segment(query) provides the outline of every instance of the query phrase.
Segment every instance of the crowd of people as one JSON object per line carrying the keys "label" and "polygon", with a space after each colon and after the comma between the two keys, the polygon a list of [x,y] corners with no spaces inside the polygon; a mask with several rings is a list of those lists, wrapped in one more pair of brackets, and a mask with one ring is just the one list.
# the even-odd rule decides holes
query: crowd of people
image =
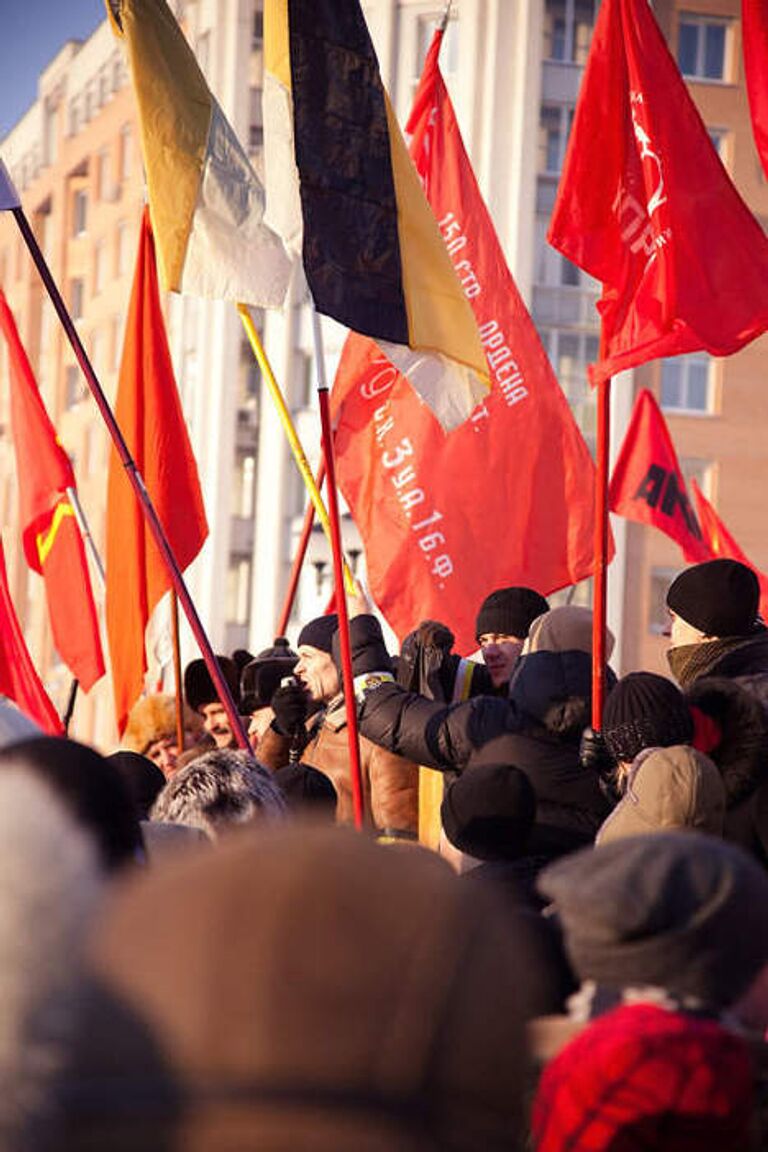
{"label": "crowd of people", "polygon": [[243,650],[217,658],[252,745],[242,750],[204,661],[194,660],[184,672],[184,717],[171,696],[146,695],[132,708],[119,750],[106,755],[73,740],[47,737],[9,701],[0,702],[0,1148],[13,1152],[325,1150],[536,1150],[540,1152],[748,1152],[768,1147],[768,630],[759,615],[759,584],[749,567],[723,558],[685,569],[669,587],[669,675],[605,670],[606,698],[599,730],[592,727],[592,613],[572,604],[555,607],[530,587],[496,589],[477,608],[479,661],[459,657],[446,623],[418,622],[397,653],[388,652],[378,619],[359,601],[351,605],[350,637],[360,743],[364,827],[357,831],[336,616],[325,615],[303,625],[294,650],[283,637],[255,657]]}

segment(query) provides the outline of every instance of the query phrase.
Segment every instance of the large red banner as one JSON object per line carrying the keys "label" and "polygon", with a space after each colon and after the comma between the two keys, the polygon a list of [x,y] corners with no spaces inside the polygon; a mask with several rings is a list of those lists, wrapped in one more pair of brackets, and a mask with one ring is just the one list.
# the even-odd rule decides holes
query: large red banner
{"label": "large red banner", "polygon": [[332,393],[338,481],[365,544],[369,587],[375,602],[400,639],[425,618],[441,619],[453,629],[459,653],[476,649],[474,622],[480,603],[493,588],[526,584],[545,594],[580,581],[592,572],[594,464],[509,270],[470,165],[438,64],[441,33],[437,33],[429,52],[408,128],[412,135],[411,152],[457,272],[475,312],[490,371],[492,391],[461,427],[447,434],[373,342],[352,334],[346,342]]}

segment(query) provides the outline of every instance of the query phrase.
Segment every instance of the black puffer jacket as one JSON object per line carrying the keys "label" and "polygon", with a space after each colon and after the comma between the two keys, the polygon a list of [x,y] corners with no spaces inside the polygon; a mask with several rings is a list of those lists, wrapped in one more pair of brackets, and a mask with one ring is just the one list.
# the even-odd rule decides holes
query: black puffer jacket
{"label": "black puffer jacket", "polygon": [[726,795],[724,838],[738,844],[768,867],[768,714],[760,701],[740,679],[732,679],[722,676],[709,676],[697,680],[686,693],[688,702],[714,721],[720,733],[718,743],[706,752],[720,769]]}
{"label": "black puffer jacket", "polygon": [[[610,809],[594,776],[579,764],[579,741],[583,728],[588,724],[591,692],[591,657],[582,651],[537,652],[522,659],[509,700],[480,695],[460,704],[445,705],[405,691],[394,683],[381,684],[366,696],[360,710],[360,730],[367,738],[403,756],[439,770],[458,770],[484,764],[512,764],[527,773],[537,796],[537,820],[529,851],[555,854],[590,841]],[[360,616],[351,621],[353,668],[356,677],[390,667],[379,624],[373,616]]]}

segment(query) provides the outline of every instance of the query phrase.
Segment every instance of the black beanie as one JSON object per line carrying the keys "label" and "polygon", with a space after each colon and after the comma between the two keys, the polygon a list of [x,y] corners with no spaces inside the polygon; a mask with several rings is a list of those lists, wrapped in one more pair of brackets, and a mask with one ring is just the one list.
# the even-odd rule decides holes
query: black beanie
{"label": "black beanie", "polygon": [[286,637],[277,637],[272,647],[263,650],[242,669],[240,684],[240,707],[242,712],[249,714],[271,704],[272,697],[284,678],[290,676],[299,656],[290,648]]}
{"label": "black beanie", "polygon": [[613,760],[631,762],[646,747],[669,747],[680,744],[689,744],[693,737],[693,720],[685,697],[672,681],[659,675],[647,672],[636,672],[623,677],[608,695],[603,712],[602,734]]}
{"label": "black beanie", "polygon": [[667,607],[690,625],[711,637],[745,636],[751,633],[758,618],[760,589],[757,577],[752,569],[735,560],[721,558],[699,564],[685,570],[673,581],[667,594]]}
{"label": "black beanie", "polygon": [[481,606],[477,616],[475,634],[478,640],[483,634],[494,634],[514,636],[523,639],[528,635],[530,626],[535,619],[549,610],[548,601],[536,591],[526,587],[511,587],[497,590],[486,597]]}
{"label": "black beanie", "polygon": [[536,800],[533,788],[525,774],[514,767],[504,764],[467,768],[447,790],[441,806],[441,822],[447,838],[459,850],[482,860],[517,859],[523,854],[535,820]]}
{"label": "black beanie", "polygon": [[330,614],[316,618],[305,625],[300,632],[297,642],[297,647],[304,645],[332,654],[333,644],[333,637],[338,627],[338,618],[336,614]]}
{"label": "black beanie", "polygon": [[761,914],[768,900],[768,876],[763,867],[743,850],[716,837],[686,830],[626,838],[573,853],[543,870],[536,884],[541,895],[553,902],[564,931],[565,949],[579,978],[614,987],[650,985],[666,988],[675,995],[697,998],[706,1006],[720,1008],[737,1001],[768,961],[768,918]]}
{"label": "black beanie", "polygon": [[[184,694],[187,704],[193,711],[197,711],[202,707],[219,701],[219,695],[204,660],[198,659],[188,663],[184,673]],[[221,672],[237,705],[239,699],[239,689],[240,671],[235,661],[225,656],[215,655]]]}

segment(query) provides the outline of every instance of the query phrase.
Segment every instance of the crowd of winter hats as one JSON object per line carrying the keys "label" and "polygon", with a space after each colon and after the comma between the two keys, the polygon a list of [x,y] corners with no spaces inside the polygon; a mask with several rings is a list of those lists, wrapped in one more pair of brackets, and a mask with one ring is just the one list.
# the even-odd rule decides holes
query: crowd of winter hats
{"label": "crowd of winter hats", "polygon": [[[297,762],[269,772],[244,751],[194,748],[194,759],[164,774],[142,755],[159,739],[176,738],[176,707],[170,697],[148,697],[133,711],[121,751],[106,757],[75,741],[45,736],[11,704],[0,701],[0,1146],[14,1152],[170,1149],[208,1152],[245,1147],[381,1152],[422,1149],[617,1152],[651,1147],[662,1152],[747,1151],[762,1109],[760,1070],[768,1019],[768,858],[757,841],[729,844],[736,807],[753,822],[767,802],[768,729],[759,700],[734,681],[703,680],[684,695],[670,680],[645,672],[610,678],[600,739],[618,797],[609,816],[552,853],[544,834],[575,775],[603,797],[588,761],[558,762],[550,792],[543,791],[521,740],[515,762],[471,763],[446,780],[440,815],[446,840],[476,867],[457,876],[437,853],[332,827],[335,793],[326,776]],[[562,654],[589,667],[593,614],[572,604],[553,609],[533,590],[509,587],[487,597],[478,616],[478,633],[526,637],[509,700],[487,696],[467,739],[476,740],[485,715],[539,716],[521,707],[535,689],[519,687]],[[728,561],[691,568],[670,587],[669,606],[721,652],[754,641],[759,592],[744,566]],[[225,677],[242,714],[266,709],[299,657],[280,636],[268,650],[220,658]],[[337,619],[326,615],[303,627],[296,645],[333,654]],[[184,680],[191,711],[218,700],[208,672],[193,661]],[[294,818],[313,804],[325,820]],[[558,686],[552,707],[571,702]],[[744,728],[758,732],[744,753]]]}

